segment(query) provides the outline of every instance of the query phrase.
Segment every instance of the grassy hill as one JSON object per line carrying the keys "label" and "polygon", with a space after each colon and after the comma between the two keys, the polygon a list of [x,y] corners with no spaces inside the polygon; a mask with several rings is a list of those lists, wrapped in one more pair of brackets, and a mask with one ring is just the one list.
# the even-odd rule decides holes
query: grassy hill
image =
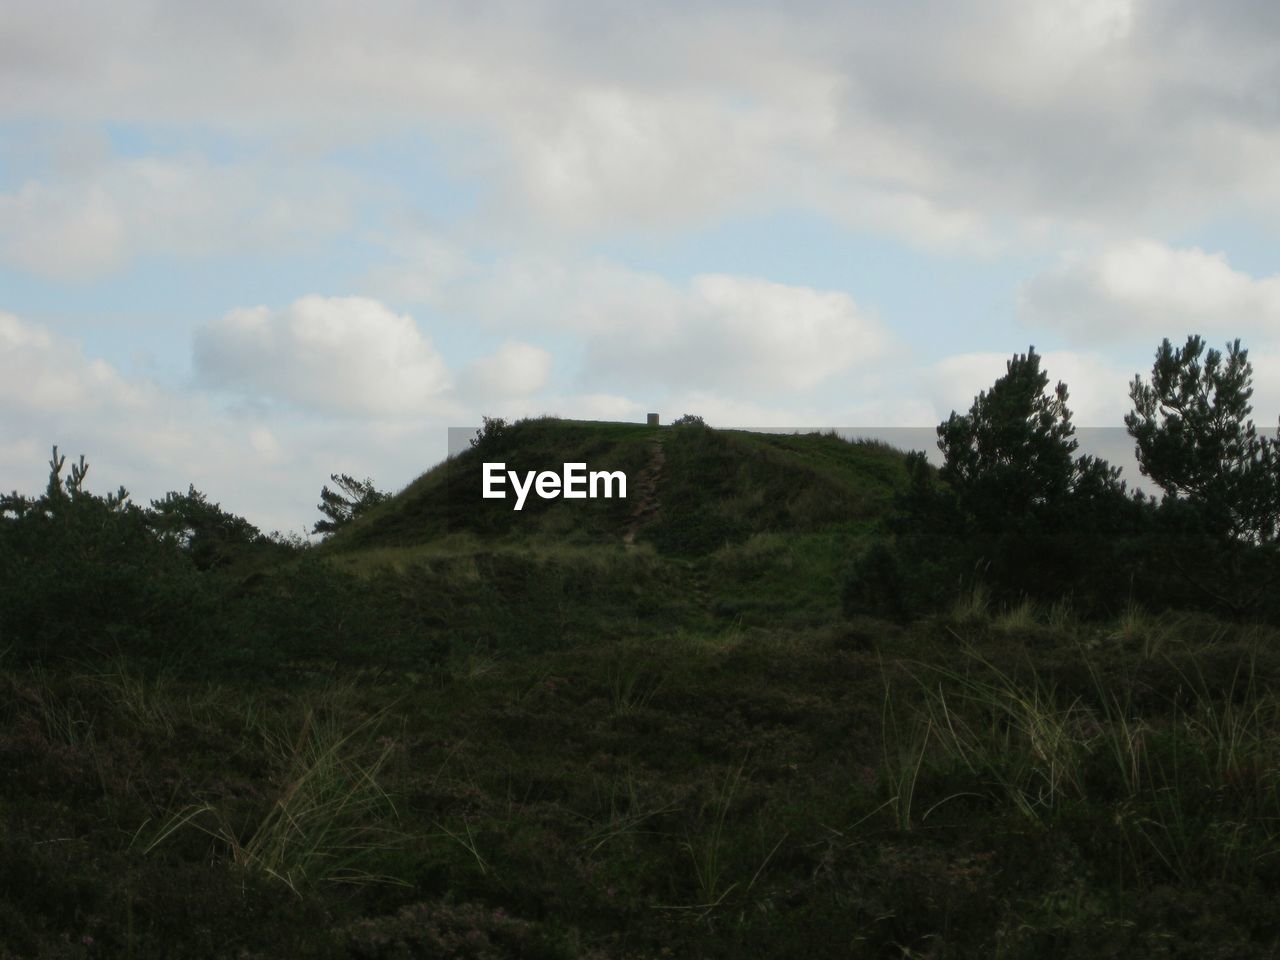
{"label": "grassy hill", "polygon": [[[871,532],[904,477],[900,452],[874,442],[850,443],[832,434],[776,435],[691,427],[657,428],[628,424],[572,422],[546,418],[514,424],[497,442],[447,460],[325,542],[318,553],[345,569],[367,576],[390,570],[417,583],[414,589],[453,610],[439,622],[472,641],[506,647],[513,623],[521,624],[515,642],[523,649],[568,645],[597,636],[648,636],[675,626],[708,630],[724,623],[823,623],[837,615],[841,577],[851,552]],[[482,463],[499,460],[515,471],[557,469],[564,462],[585,462],[590,470],[624,470],[630,483],[628,499],[544,500],[531,496],[518,513],[512,501],[481,499]]]}
{"label": "grassy hill", "polygon": [[[497,440],[448,459],[410,484],[406,489],[338,533],[325,546],[332,552],[421,545],[466,533],[486,541],[529,542],[541,540],[573,545],[619,544],[647,498],[656,500],[656,515],[643,521],[637,538],[670,555],[699,556],[758,534],[812,532],[854,528],[876,518],[901,478],[901,454],[877,443],[848,443],[833,434],[775,435],[692,427],[650,427],[632,424],[577,422],[544,418],[515,423]],[[516,471],[556,469],[564,462],[586,462],[589,469],[626,471],[631,485],[629,498],[571,501],[530,497],[519,513],[510,501],[480,499],[483,461],[502,461]]]}

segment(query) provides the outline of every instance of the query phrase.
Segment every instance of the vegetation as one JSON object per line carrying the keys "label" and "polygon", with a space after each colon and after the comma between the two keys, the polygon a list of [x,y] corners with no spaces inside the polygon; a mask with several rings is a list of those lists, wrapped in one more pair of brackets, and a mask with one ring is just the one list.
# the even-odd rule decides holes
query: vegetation
{"label": "vegetation", "polygon": [[1093,456],[1077,455],[1066,384],[1059,382],[1051,394],[1041,360],[1033,349],[1008,361],[1005,375],[976,397],[968,415],[952,414],[937,430],[944,463],[936,475],[921,452],[906,457],[907,488],[899,494],[885,526],[891,537],[872,544],[856,563],[843,593],[846,612],[879,614],[905,620],[948,604],[957,591],[991,590],[999,602],[1013,606],[1027,599],[1050,604],[1069,594],[1079,610],[1093,616],[1111,616],[1128,598],[1136,578],[1155,568],[1147,552],[1151,505],[1139,496],[1129,496],[1116,468]]}
{"label": "vegetation", "polygon": [[1126,425],[1136,441],[1141,470],[1164,490],[1167,497],[1184,502],[1216,536],[1271,545],[1280,533],[1280,467],[1273,441],[1258,435],[1250,414],[1252,368],[1238,339],[1228,344],[1226,355],[1206,347],[1202,338],[1191,336],[1183,348],[1174,349],[1166,338],[1158,349],[1149,385],[1136,376],[1130,389],[1135,410],[1126,417]]}
{"label": "vegetation", "polygon": [[472,448],[484,446],[490,446],[498,442],[505,432],[508,425],[505,418],[482,416],[482,427],[478,428],[474,437],[469,441]]}
{"label": "vegetation", "polygon": [[1067,386],[1059,381],[1052,395],[1044,393],[1050,378],[1040,367],[1040,358],[1032,348],[1024,355],[1016,355],[1008,362],[1005,376],[976,398],[968,415],[953,413],[938,429],[938,445],[946,458],[939,477],[956,499],[955,506],[964,521],[983,533],[1054,532],[1066,523],[1077,521],[1084,511],[1079,507],[1097,498],[1124,493],[1118,470],[1091,456],[1073,456],[1078,446],[1067,403]]}
{"label": "vegetation", "polygon": [[1029,600],[1049,605],[1068,595],[1083,615],[1115,617],[1138,598],[1155,608],[1206,609],[1231,618],[1252,617],[1274,621],[1280,614],[1272,587],[1280,574],[1276,537],[1280,506],[1280,468],[1271,439],[1259,436],[1250,416],[1251,368],[1238,341],[1228,345],[1226,358],[1192,336],[1184,349],[1174,350],[1166,339],[1157,352],[1150,386],[1136,376],[1131,389],[1134,411],[1126,418],[1142,471],[1165,489],[1163,501],[1127,491],[1117,469],[1094,457],[1077,455],[1065,383],[1046,393],[1049,380],[1034,349],[1009,361],[1005,376],[977,397],[968,415],[953,414],[937,428],[944,464],[935,474],[920,452],[906,457],[908,483],[885,522],[886,537],[871,544],[855,562],[842,594],[845,611],[908,619],[945,606],[956,591],[986,590],[1006,606]]}
{"label": "vegetation", "polygon": [[[486,422],[475,444],[395,495],[353,511],[318,547],[266,537],[192,488],[139,508],[124,490],[98,497],[55,450],[44,494],[0,499],[0,957],[606,958],[721,957],[1273,957],[1280,943],[1280,635],[1265,601],[1233,609],[1215,600],[1232,568],[1267,571],[1269,540],[1212,526],[1183,486],[1157,504],[1128,494],[1108,465],[1076,455],[1066,401],[1029,350],[968,412],[943,424],[944,470],[878,444],[837,438],[556,421]],[[522,471],[571,460],[628,473],[628,500],[531,501],[522,513],[479,497],[480,462],[497,457]]]}
{"label": "vegetation", "polygon": [[346,474],[332,474],[331,478],[338,490],[331,490],[327,485],[322,488],[321,501],[317,506],[325,518],[315,523],[312,533],[334,533],[371,508],[389,499],[389,494],[375,489],[372,479],[357,480]]}

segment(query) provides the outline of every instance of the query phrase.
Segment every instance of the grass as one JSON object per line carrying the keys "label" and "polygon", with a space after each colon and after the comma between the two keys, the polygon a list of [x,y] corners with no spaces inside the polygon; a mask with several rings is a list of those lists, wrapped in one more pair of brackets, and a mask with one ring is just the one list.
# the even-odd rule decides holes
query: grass
{"label": "grass", "polygon": [[967,627],[986,622],[990,617],[991,601],[990,592],[982,581],[978,580],[970,587],[960,592],[949,611],[949,620],[962,627]]}
{"label": "grass", "polygon": [[[898,482],[896,452],[835,439],[588,425],[566,431],[549,421],[532,423],[521,445],[540,455],[643,465],[655,440],[664,442],[663,513],[628,550],[620,541],[630,517],[601,503],[574,532],[561,503],[531,514],[522,529],[497,512],[462,523],[448,486],[472,467],[461,461],[432,472],[312,555],[249,578],[214,580],[220,610],[238,611],[229,654],[169,636],[183,657],[0,662],[0,956],[61,957],[606,958],[1272,956],[1280,950],[1280,631],[1132,608],[1104,625],[1077,617],[1069,600],[1043,606],[994,600],[979,581],[945,615],[908,624],[838,617],[839,581]],[[731,480],[695,490],[698,471]]]}
{"label": "grass", "polygon": [[596,777],[597,789],[592,806],[593,810],[608,809],[603,816],[586,815],[583,821],[591,826],[580,843],[589,856],[597,854],[607,845],[635,839],[642,827],[655,818],[677,811],[679,807],[677,803],[670,801],[663,803],[648,801],[646,788],[638,779],[635,771],[628,767],[623,773],[609,776],[607,785],[603,785],[604,777]]}
{"label": "grass", "polygon": [[726,773],[710,801],[699,813],[697,832],[683,841],[682,846],[689,855],[693,867],[696,884],[696,903],[690,906],[701,917],[705,917],[720,906],[737,885],[725,882],[723,858],[724,853],[726,820],[741,782],[746,761]]}
{"label": "grass", "polygon": [[647,707],[662,687],[664,679],[658,659],[652,650],[619,649],[615,665],[609,669],[609,687],[614,716],[627,716]]}
{"label": "grass", "polygon": [[894,825],[901,831],[909,831],[917,824],[915,819],[917,787],[932,733],[932,722],[917,720],[905,736],[900,731],[892,710],[890,694],[886,690],[885,707],[885,720],[882,737],[883,759],[883,778],[889,795],[885,803],[892,812]]}
{"label": "grass", "polygon": [[882,513],[894,490],[903,482],[899,452],[872,442],[850,443],[831,435],[780,436],[739,431],[652,428],[640,425],[586,423],[544,418],[514,424],[492,449],[470,450],[437,466],[324,543],[319,552],[327,557],[367,552],[369,562],[398,563],[406,556],[398,551],[416,548],[436,557],[467,548],[470,542],[588,546],[618,543],[630,522],[634,504],[627,500],[530,500],[518,515],[508,501],[480,499],[481,464],[487,459],[506,461],[510,470],[549,469],[565,462],[587,462],[591,469],[623,470],[634,485],[651,462],[653,441],[661,441],[666,459],[658,489],[664,508],[656,523],[642,532],[641,540],[670,555],[704,556],[727,543],[738,543],[753,531],[817,532],[837,527],[864,527]]}
{"label": "grass", "polygon": [[1160,629],[1156,620],[1137,603],[1130,601],[1118,617],[1110,634],[1110,639],[1138,650],[1144,658],[1149,659],[1157,655],[1166,633]]}
{"label": "grass", "polygon": [[[1081,731],[1091,724],[1077,697],[1067,703],[1033,671],[1029,679],[1020,682],[971,651],[967,654],[983,670],[979,676],[933,667],[929,675],[948,682],[929,686],[930,721],[946,734],[939,737],[949,756],[975,777],[996,786],[1023,816],[1042,823],[1067,799],[1079,796],[1082,785],[1080,754],[1085,745]],[[948,699],[947,686],[953,691]]]}
{"label": "grass", "polygon": [[[0,753],[18,774],[4,789],[8,838],[0,868],[26,877],[6,916],[6,949],[27,956],[52,937],[91,938],[110,954],[198,956],[197,926],[270,952],[337,956],[374,928],[407,945],[418,912],[461,909],[485,938],[515,935],[492,911],[499,907],[552,956],[779,956],[793,951],[795,930],[822,930],[816,955],[923,955],[944,941],[969,955],[1033,956],[1046,936],[1141,955],[1154,937],[1199,945],[1268,943],[1280,828],[1280,713],[1273,634],[1246,634],[1232,646],[1167,643],[1163,660],[1116,647],[1086,648],[1072,631],[1037,641],[1034,662],[1015,633],[1003,645],[965,648],[926,625],[905,632],[885,626],[877,650],[841,650],[838,635],[741,628],[731,645],[691,632],[669,634],[663,646],[587,645],[499,659],[478,674],[450,668],[420,678],[372,672],[343,683],[300,679],[259,689],[110,670],[10,670]],[[185,904],[197,888],[202,898],[194,926],[144,904]],[[240,922],[245,889],[274,906],[248,930]],[[1216,903],[1213,922],[1181,920],[1199,902]],[[96,877],[94,892],[65,899],[75,876]]]}
{"label": "grass", "polygon": [[994,623],[996,628],[1008,632],[1024,632],[1032,629],[1040,623],[1040,614],[1035,603],[1028,599],[1024,599],[1018,603],[1005,607],[995,619]]}
{"label": "grass", "polygon": [[207,801],[187,805],[163,821],[142,849],[143,855],[153,853],[181,830],[195,829],[212,838],[236,867],[260,872],[281,882],[297,895],[314,883],[404,882],[394,877],[366,869],[365,864],[399,842],[396,807],[378,780],[394,744],[389,738],[379,745],[372,741],[382,715],[376,714],[344,731],[332,703],[318,707],[307,706],[297,734],[264,733],[265,745],[276,774],[274,788],[260,811],[241,827],[225,804]]}

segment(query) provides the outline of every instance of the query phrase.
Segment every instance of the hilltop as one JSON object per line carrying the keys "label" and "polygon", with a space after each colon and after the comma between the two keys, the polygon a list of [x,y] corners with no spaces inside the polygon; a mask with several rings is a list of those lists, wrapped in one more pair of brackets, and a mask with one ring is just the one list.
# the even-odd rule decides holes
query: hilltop
{"label": "hilltop", "polygon": [[[809,533],[863,525],[879,516],[896,486],[903,481],[901,453],[876,442],[846,442],[834,434],[767,434],[693,426],[665,427],[542,418],[514,423],[498,438],[443,461],[392,498],[335,535],[324,547],[335,553],[374,548],[419,546],[463,533],[487,542],[599,545],[620,543],[634,527],[636,542],[649,543],[666,556],[703,556],[762,533]],[[521,512],[514,511],[510,502],[480,499],[482,462],[501,461],[518,471],[555,468],[566,462],[586,462],[591,469],[623,470],[631,480],[630,496],[625,500],[529,500]]]}

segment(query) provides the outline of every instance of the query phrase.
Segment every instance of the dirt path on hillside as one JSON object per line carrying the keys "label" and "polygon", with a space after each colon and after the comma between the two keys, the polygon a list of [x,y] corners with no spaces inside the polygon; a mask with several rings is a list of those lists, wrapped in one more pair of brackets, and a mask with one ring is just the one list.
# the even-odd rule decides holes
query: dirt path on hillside
{"label": "dirt path on hillside", "polygon": [[626,530],[623,536],[623,542],[628,547],[632,547],[639,531],[644,527],[656,521],[660,514],[660,506],[658,488],[662,478],[666,460],[663,442],[664,438],[655,438],[649,442],[650,452],[649,462],[639,475],[635,484],[635,504]]}

